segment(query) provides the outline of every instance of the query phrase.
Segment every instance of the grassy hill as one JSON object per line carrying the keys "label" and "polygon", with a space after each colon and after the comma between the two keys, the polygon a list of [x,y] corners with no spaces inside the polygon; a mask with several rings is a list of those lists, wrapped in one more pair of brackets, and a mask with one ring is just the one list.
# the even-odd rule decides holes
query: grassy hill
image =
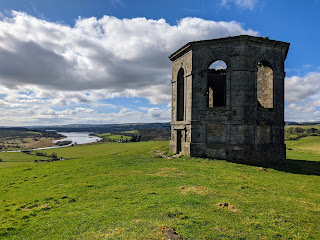
{"label": "grassy hill", "polygon": [[72,124],[68,125],[46,126],[37,126],[29,127],[29,128],[41,130],[48,129],[55,130],[59,132],[85,132],[104,133],[109,132],[107,133],[122,132],[132,132],[141,129],[150,128],[154,128],[170,130],[170,123],[166,122],[168,123],[137,123],[115,124]]}
{"label": "grassy hill", "polygon": [[265,168],[221,161],[187,157],[174,158],[168,153],[168,142],[160,142],[156,141],[120,144],[116,143],[108,143],[47,150],[41,151],[48,154],[54,153],[67,160],[52,162],[32,162],[43,157],[18,153],[0,153],[0,176],[0,239],[180,239],[320,239],[320,137],[313,136],[287,142],[288,168],[284,169]]}
{"label": "grassy hill", "polygon": [[[129,140],[133,137],[130,137],[125,135],[115,134],[108,133],[104,133],[102,134],[98,134],[96,135],[107,140],[112,141],[128,140]],[[131,132],[130,130],[129,132]]]}

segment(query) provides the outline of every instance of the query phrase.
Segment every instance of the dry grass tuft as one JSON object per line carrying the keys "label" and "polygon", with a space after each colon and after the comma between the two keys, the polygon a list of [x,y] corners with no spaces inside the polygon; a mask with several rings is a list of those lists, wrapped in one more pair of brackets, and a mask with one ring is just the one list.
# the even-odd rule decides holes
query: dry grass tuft
{"label": "dry grass tuft", "polygon": [[186,194],[195,193],[202,195],[205,195],[209,193],[210,191],[211,190],[207,188],[202,186],[180,186],[179,188],[182,194]]}
{"label": "dry grass tuft", "polygon": [[236,212],[241,212],[241,210],[237,208],[233,205],[229,203],[218,203],[218,207],[224,209],[228,209],[229,211]]}
{"label": "dry grass tuft", "polygon": [[167,152],[158,150],[157,150],[150,151],[151,155],[152,153],[154,157],[159,158],[172,159],[172,157],[168,156],[167,157]]}
{"label": "dry grass tuft", "polygon": [[104,237],[114,237],[119,236],[124,230],[125,232],[125,228],[117,228],[115,229],[114,229],[109,232],[105,234],[104,233]]}

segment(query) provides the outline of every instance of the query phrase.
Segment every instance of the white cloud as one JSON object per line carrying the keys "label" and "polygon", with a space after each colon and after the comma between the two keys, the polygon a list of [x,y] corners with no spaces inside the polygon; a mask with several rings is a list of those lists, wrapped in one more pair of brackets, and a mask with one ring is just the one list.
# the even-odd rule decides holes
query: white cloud
{"label": "white cloud", "polygon": [[316,109],[312,108],[312,106],[306,109],[303,108],[305,107],[294,106],[296,107],[286,107],[285,115],[286,121],[305,122],[310,122],[319,121],[320,117],[320,111]]}
{"label": "white cloud", "polygon": [[314,72],[312,72],[303,77],[294,76],[286,78],[285,81],[285,98],[288,103],[292,103],[303,102],[307,101],[309,99],[316,100],[313,98],[317,98],[320,93],[320,73]]}
{"label": "white cloud", "polygon": [[[21,86],[33,85],[44,90],[65,90],[74,91],[94,89],[106,89],[109,94],[128,96],[139,96],[144,93],[144,97],[155,103],[168,101],[170,93],[170,68],[171,64],[167,57],[177,49],[189,41],[232,36],[241,34],[258,35],[254,30],[245,30],[237,21],[221,22],[209,21],[198,18],[183,18],[175,25],[170,25],[163,19],[155,20],[142,18],[120,19],[110,16],[105,16],[100,19],[92,18],[78,18],[74,27],[67,26],[42,20],[20,12],[13,12],[12,17],[4,18],[0,23],[0,72],[0,83],[10,88]],[[150,91],[146,91],[147,86],[157,85],[158,97]],[[81,101],[86,99],[79,95],[73,97]],[[63,99],[59,104],[68,104]]]}
{"label": "white cloud", "polygon": [[[12,12],[12,16],[8,17],[1,15],[0,28],[0,105],[2,113],[0,124],[12,124],[29,122],[35,124],[40,121],[55,122],[125,122],[160,121],[170,121],[171,83],[171,64],[167,57],[173,52],[189,41],[232,36],[241,34],[258,35],[256,31],[244,29],[240,23],[234,21],[228,22],[209,21],[198,18],[183,18],[174,25],[170,25],[163,19],[156,20],[143,18],[121,19],[110,16],[105,16],[99,19],[93,18],[78,18],[74,26],[69,26],[38,19],[22,12]],[[304,76],[293,76],[286,79],[286,120],[319,120],[320,94],[320,71],[310,73]],[[118,106],[100,101],[119,97],[138,97],[148,99],[152,105],[167,103],[167,107],[163,109],[158,107],[143,107],[137,110],[132,110]],[[231,3],[241,7],[252,9],[257,1],[222,0],[222,4],[226,6]],[[98,106],[118,112],[108,113],[101,113],[97,110]],[[305,64],[302,69],[309,69],[312,65]],[[58,111],[57,107],[63,109]]]}
{"label": "white cloud", "polygon": [[[183,18],[174,25],[170,25],[163,19],[156,20],[143,18],[121,19],[110,16],[105,16],[99,19],[95,18],[77,18],[74,27],[38,19],[25,13],[13,11],[11,16],[0,15],[0,106],[1,110],[0,125],[27,125],[77,123],[140,122],[170,121],[171,82],[171,63],[168,58],[170,54],[188,42],[192,41],[232,36],[241,34],[258,35],[256,31],[244,29],[240,23],[234,21],[228,22],[209,21],[198,18]],[[146,106],[144,110],[140,109],[134,110],[118,105],[107,103],[106,100],[119,97],[136,97],[148,99],[151,104],[156,104],[151,108]],[[167,107],[161,108],[155,105],[167,103]],[[114,0],[114,4],[121,4],[120,0]],[[110,110],[108,112],[97,110],[102,108]]]}
{"label": "white cloud", "polygon": [[288,107],[289,109],[293,109],[295,111],[306,113],[313,113],[315,111],[315,107],[311,105],[312,106],[307,106],[295,104],[289,104]]}
{"label": "white cloud", "polygon": [[147,110],[147,116],[153,118],[153,119],[164,120],[169,120],[171,116],[171,110],[169,109],[152,108],[151,108]]}
{"label": "white cloud", "polygon": [[288,105],[285,112],[285,119],[288,121],[295,121],[299,122],[306,121],[320,121],[320,72],[312,72],[302,77],[296,76],[289,77],[285,79],[285,100]]}
{"label": "white cloud", "polygon": [[229,3],[232,3],[239,7],[243,8],[247,8],[252,10],[254,7],[257,1],[258,0],[221,0],[221,5],[227,7],[229,6]]}

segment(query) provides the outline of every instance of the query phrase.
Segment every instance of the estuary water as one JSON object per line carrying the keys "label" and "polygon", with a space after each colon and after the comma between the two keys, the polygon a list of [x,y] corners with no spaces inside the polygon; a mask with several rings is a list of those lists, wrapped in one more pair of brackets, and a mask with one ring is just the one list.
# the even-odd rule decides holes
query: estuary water
{"label": "estuary water", "polygon": [[65,138],[58,140],[54,140],[53,143],[55,143],[59,141],[72,141],[72,144],[83,144],[96,142],[100,140],[101,140],[101,138],[96,136],[90,136],[90,132],[57,132],[60,134],[66,136]]}
{"label": "estuary water", "polygon": [[[93,143],[98,141],[102,139],[101,138],[96,136],[90,136],[90,133],[92,132],[59,132],[57,133],[61,134],[65,136],[65,138],[57,140],[54,140],[53,143],[55,143],[59,141],[72,141],[72,143],[68,145],[61,146],[57,146],[40,148],[28,149],[31,150],[37,150],[52,149],[56,148],[67,147],[73,145],[82,144]],[[20,152],[24,150],[13,150],[11,151],[2,151],[5,152]]]}

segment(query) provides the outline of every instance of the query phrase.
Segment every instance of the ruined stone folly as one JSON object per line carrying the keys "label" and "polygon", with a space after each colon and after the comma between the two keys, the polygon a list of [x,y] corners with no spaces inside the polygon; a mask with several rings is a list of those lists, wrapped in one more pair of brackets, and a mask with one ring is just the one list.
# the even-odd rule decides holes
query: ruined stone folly
{"label": "ruined stone folly", "polygon": [[289,43],[272,40],[267,38],[239,35],[241,36],[191,42],[183,46],[169,57],[172,62],[172,105],[171,138],[170,144],[172,152],[199,157],[204,157],[255,164],[268,164],[285,165],[286,151],[284,140],[284,64],[289,48]]}

